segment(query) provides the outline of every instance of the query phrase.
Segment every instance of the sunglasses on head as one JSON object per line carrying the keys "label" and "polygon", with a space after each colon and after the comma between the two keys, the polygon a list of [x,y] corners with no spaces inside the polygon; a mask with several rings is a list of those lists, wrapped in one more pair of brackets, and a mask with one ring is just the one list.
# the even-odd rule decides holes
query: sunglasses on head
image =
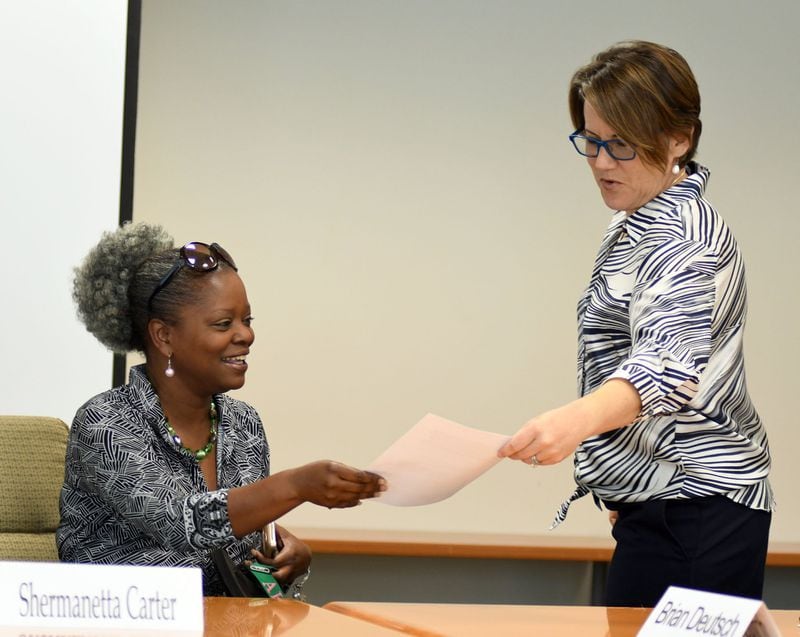
{"label": "sunglasses on head", "polygon": [[171,268],[159,282],[149,297],[147,306],[148,312],[152,311],[152,306],[155,296],[166,287],[181,268],[186,267],[199,272],[209,272],[218,268],[221,260],[236,271],[238,271],[233,259],[228,252],[217,243],[208,244],[200,242],[189,242],[180,248],[179,258]]}

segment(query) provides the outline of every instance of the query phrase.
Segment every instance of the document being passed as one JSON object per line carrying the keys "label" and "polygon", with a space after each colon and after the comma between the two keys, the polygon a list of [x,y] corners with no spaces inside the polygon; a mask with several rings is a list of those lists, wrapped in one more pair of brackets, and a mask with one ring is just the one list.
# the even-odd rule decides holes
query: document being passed
{"label": "document being passed", "polygon": [[383,476],[388,484],[388,490],[373,501],[398,506],[416,506],[434,503],[446,499],[477,478],[500,461],[496,452],[509,440],[510,436],[470,428],[432,414],[428,414],[368,466],[367,470]]}

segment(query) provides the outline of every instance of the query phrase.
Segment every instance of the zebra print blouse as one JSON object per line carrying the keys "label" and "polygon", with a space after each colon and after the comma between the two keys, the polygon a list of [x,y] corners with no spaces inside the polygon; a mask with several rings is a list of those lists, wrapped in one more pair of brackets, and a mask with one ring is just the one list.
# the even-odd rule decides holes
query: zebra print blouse
{"label": "zebra print blouse", "polygon": [[576,490],[557,512],[553,527],[565,519],[571,502],[591,492],[596,503],[635,502],[656,499],[682,499],[721,495],[754,509],[772,510],[773,496],[768,477],[770,457],[766,432],[746,390],[742,339],[746,314],[746,290],[743,260],[731,230],[703,196],[709,176],[707,168],[691,163],[688,178],[665,191],[630,216],[621,210],[614,215],[601,244],[588,287],[578,305],[578,390],[584,396],[611,378],[627,379],[638,390],[643,408],[634,424],[586,439],[577,449],[574,458]]}
{"label": "zebra print blouse", "polygon": [[236,540],[227,513],[227,489],[253,482],[269,475],[269,449],[260,418],[251,406],[223,394],[214,396],[219,418],[216,450],[218,490],[209,491],[196,461],[180,452],[167,432],[164,412],[142,365],[131,369],[129,383],[95,396],[78,410],[70,430],[66,456],[65,477],[60,499],[61,521],[56,534],[60,560],[80,563],[194,566],[203,569],[204,595],[221,594],[221,582],[209,558],[210,549],[224,546],[237,564],[249,557],[250,548],[260,545],[260,532]]}

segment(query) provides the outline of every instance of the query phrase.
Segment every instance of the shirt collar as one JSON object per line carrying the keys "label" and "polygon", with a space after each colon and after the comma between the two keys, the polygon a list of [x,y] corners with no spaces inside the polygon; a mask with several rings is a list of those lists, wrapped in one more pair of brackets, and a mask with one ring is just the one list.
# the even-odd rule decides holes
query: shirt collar
{"label": "shirt collar", "polygon": [[687,201],[701,198],[704,194],[711,172],[705,167],[693,162],[689,162],[686,167],[688,177],[664,191],[630,215],[624,215],[623,224],[632,244],[636,244],[648,228],[658,218],[679,208],[681,204]]}
{"label": "shirt collar", "polygon": [[[173,444],[166,428],[166,418],[159,398],[147,374],[146,365],[142,364],[131,368],[129,375],[129,389],[134,403],[138,405],[146,421],[160,437]],[[232,422],[229,422],[231,418],[230,410],[226,408],[225,394],[217,394],[212,397],[216,405],[218,414],[218,445],[222,444],[223,431],[227,431]]]}
{"label": "shirt collar", "polygon": [[131,367],[129,375],[129,386],[132,398],[139,406],[146,420],[153,425],[157,425],[166,419],[165,418],[161,404],[157,394],[146,372],[146,366],[144,364]]}

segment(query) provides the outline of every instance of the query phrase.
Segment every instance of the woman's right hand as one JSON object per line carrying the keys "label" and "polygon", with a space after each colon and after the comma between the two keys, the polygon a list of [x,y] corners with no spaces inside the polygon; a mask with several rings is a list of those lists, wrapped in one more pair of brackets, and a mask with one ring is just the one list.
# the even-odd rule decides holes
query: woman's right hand
{"label": "woman's right hand", "polygon": [[387,488],[386,480],[379,475],[361,470],[331,460],[322,460],[298,467],[284,470],[255,482],[227,490],[228,513],[234,535],[239,538],[262,528],[266,523],[274,521],[305,501],[330,508],[347,508],[356,506],[364,499],[376,497]]}
{"label": "woman's right hand", "polygon": [[299,497],[305,501],[330,508],[346,508],[357,506],[361,500],[377,496],[388,488],[385,479],[376,474],[354,468],[338,462],[327,460],[322,460],[298,467],[292,470],[292,481]]}

